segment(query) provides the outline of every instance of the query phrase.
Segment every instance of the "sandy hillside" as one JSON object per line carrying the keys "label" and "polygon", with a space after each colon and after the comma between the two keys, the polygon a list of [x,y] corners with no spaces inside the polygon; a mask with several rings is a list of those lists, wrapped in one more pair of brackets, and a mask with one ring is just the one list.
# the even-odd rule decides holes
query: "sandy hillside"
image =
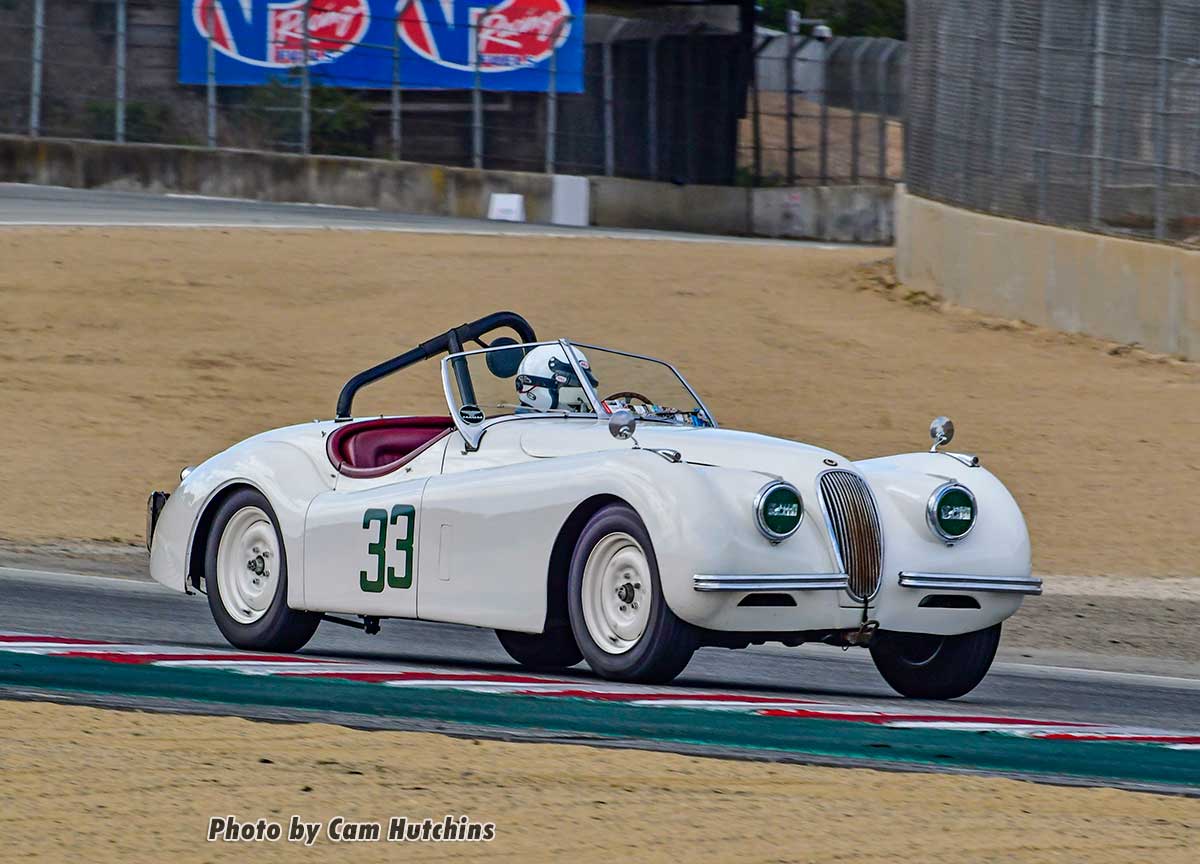
{"label": "sandy hillside", "polygon": [[[350,233],[183,230],[24,229],[0,232],[0,406],[9,425],[8,452],[0,464],[0,537],[22,540],[53,538],[141,538],[147,491],[174,488],[178,470],[264,428],[332,414],[338,389],[349,375],[457,323],[506,307],[525,313],[544,336],[563,335],[671,357],[705,395],[724,424],[810,440],[855,458],[926,447],[929,418],[947,412],[958,424],[957,447],[977,452],[1013,489],[1030,522],[1038,571],[1083,574],[1195,574],[1200,536],[1183,529],[1200,506],[1200,367],[1117,353],[1096,343],[936,310],[888,286],[883,250],[824,251],[799,247]],[[436,411],[441,395],[436,365],[429,364],[362,393],[359,411]]]}
{"label": "sandy hillside", "polygon": [[[0,702],[0,827],[7,845],[32,860],[112,862],[463,860],[610,862],[623,861],[853,862],[875,860],[923,862],[1060,861],[1117,864],[1133,861],[1192,862],[1200,825],[1200,800],[1097,789],[1067,789],[1006,780],[750,763],[575,746],[466,741],[425,734],[355,731],[324,725],[266,724],[231,718],[173,717],[43,704]],[[448,814],[496,824],[496,838],[491,844],[333,844],[321,839],[310,849],[285,842],[253,844],[205,842],[209,817],[216,815],[287,822],[291,815],[325,823],[335,816],[357,821],[442,819]]]}

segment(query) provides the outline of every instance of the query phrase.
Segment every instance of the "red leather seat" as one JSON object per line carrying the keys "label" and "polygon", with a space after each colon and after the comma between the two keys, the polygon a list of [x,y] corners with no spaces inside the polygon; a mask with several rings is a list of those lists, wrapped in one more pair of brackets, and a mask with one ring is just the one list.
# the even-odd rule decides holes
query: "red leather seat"
{"label": "red leather seat", "polygon": [[339,472],[348,477],[363,478],[379,477],[396,470],[414,458],[453,429],[453,421],[448,417],[404,417],[400,418],[381,418],[351,423],[339,427],[327,439],[327,453],[331,462]]}

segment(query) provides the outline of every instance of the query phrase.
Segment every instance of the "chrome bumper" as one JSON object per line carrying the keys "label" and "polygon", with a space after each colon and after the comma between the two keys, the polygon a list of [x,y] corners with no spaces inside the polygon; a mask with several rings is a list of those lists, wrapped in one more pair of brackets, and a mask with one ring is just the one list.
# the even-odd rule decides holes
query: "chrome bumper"
{"label": "chrome bumper", "polygon": [[1034,595],[1042,595],[1042,579],[1034,577],[1015,577],[928,573],[903,571],[898,574],[900,587],[935,590],[1011,593]]}
{"label": "chrome bumper", "polygon": [[843,573],[821,573],[817,574],[724,575],[697,575],[693,576],[694,590],[701,592],[780,591],[843,590],[847,588],[849,578]]}

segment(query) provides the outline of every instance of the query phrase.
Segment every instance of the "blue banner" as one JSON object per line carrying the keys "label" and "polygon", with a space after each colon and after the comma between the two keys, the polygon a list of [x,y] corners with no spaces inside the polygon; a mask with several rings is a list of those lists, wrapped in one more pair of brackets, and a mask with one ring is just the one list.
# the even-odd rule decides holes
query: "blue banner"
{"label": "blue banner", "polygon": [[348,88],[386,89],[398,80],[402,87],[420,89],[470,89],[478,73],[484,89],[506,91],[545,91],[550,87],[552,56],[556,89],[561,92],[583,92],[584,0],[503,0],[490,4],[481,0],[181,0],[179,83],[206,84],[211,53],[217,85],[261,85],[274,80],[295,82],[306,55],[312,84]]}

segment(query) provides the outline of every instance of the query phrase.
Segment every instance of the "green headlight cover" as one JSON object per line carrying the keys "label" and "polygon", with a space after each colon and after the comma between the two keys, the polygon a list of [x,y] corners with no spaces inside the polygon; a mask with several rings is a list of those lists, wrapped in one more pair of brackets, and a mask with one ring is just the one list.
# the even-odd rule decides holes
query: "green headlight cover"
{"label": "green headlight cover", "polygon": [[761,499],[759,516],[761,523],[770,534],[780,537],[790,536],[798,527],[803,517],[803,505],[799,495],[793,487],[786,485],[777,485],[770,489]]}
{"label": "green headlight cover", "polygon": [[935,516],[938,527],[947,536],[951,538],[963,537],[971,528],[976,518],[976,508],[974,500],[964,488],[951,486],[937,498]]}

